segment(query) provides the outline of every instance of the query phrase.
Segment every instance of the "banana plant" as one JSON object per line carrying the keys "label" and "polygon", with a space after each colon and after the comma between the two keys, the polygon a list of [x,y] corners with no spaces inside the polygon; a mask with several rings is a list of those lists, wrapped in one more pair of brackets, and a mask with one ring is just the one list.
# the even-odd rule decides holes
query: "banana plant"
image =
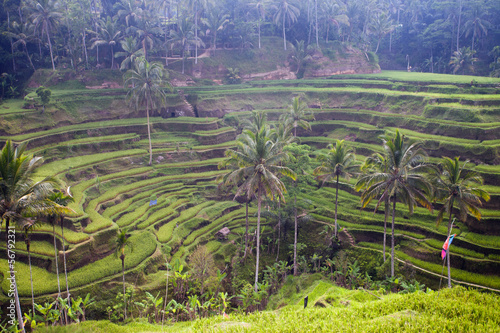
{"label": "banana plant", "polygon": [[60,318],[61,314],[59,310],[53,309],[53,306],[57,303],[55,302],[49,303],[47,302],[43,304],[45,305],[36,304],[35,302],[35,308],[41,315],[42,322],[46,325],[57,322]]}

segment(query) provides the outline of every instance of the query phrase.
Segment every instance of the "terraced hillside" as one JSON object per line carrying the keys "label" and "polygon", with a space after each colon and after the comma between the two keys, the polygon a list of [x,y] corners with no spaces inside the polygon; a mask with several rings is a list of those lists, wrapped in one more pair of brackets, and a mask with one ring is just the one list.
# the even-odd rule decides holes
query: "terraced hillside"
{"label": "terraced hillside", "polygon": [[[29,140],[30,153],[45,157],[46,162],[36,176],[56,175],[65,186],[70,186],[76,202],[71,206],[77,213],[64,222],[64,244],[61,229],[56,228],[59,251],[66,245],[70,288],[74,290],[98,283],[107,283],[120,277],[121,261],[113,255],[112,241],[118,228],[128,228],[135,249],[125,260],[128,281],[138,284],[148,282],[147,275],[152,274],[168,259],[185,260],[198,244],[206,244],[218,262],[229,262],[241,245],[245,221],[245,206],[232,199],[232,195],[222,191],[215,180],[226,171],[217,169],[226,149],[233,146],[243,118],[248,117],[251,110],[263,110],[275,121],[295,96],[302,95],[315,115],[311,132],[298,130],[302,143],[315,147],[316,153],[335,139],[347,139],[360,158],[382,150],[379,136],[400,129],[408,138],[423,141],[432,161],[437,162],[441,156],[456,156],[473,161],[486,181],[484,187],[493,197],[484,207],[481,223],[470,218],[464,223],[458,223],[452,232],[458,233],[451,250],[452,277],[456,280],[500,290],[500,113],[500,79],[385,72],[373,75],[333,77],[325,79],[278,81],[250,81],[241,85],[184,87],[182,94],[169,94],[168,105],[151,119],[153,126],[153,166],[147,166],[148,146],[144,112],[127,108],[124,89],[94,90],[54,90],[54,104],[43,114],[39,111],[22,109],[19,101],[4,103],[0,109],[3,130],[1,140],[11,139],[16,142]],[[411,217],[404,209],[399,209],[396,217],[397,257],[427,271],[424,275],[435,281],[441,272],[440,248],[446,237],[446,225],[436,226],[436,214],[419,207]],[[359,194],[353,191],[354,179],[342,184],[339,199],[339,219],[345,241],[351,234],[355,246],[381,251],[383,230],[383,211],[360,210]],[[43,224],[33,235],[32,255],[35,295],[46,295],[57,291],[51,226]],[[313,248],[312,237],[333,221],[334,188],[327,186],[319,188],[315,182],[305,186],[304,197],[312,202],[310,212],[315,220],[301,225],[302,242]],[[19,294],[24,297],[30,296],[29,274],[19,274]],[[27,272],[27,255],[19,240],[17,271]],[[214,234],[224,226],[232,230],[228,240],[218,240]],[[188,108],[198,117],[171,117]],[[250,223],[254,225],[256,208],[250,204]],[[1,286],[4,299],[9,281],[3,279]],[[6,271],[6,259],[0,260],[1,272]],[[287,259],[287,253],[283,250],[282,259]],[[272,227],[263,232],[272,234]]]}

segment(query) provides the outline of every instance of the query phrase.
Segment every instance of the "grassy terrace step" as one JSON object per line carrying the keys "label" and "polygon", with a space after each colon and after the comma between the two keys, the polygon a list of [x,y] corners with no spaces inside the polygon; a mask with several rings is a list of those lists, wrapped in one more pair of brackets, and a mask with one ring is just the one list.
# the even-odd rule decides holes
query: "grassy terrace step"
{"label": "grassy terrace step", "polygon": [[28,153],[36,155],[42,153],[43,156],[48,154],[43,150],[53,149],[57,149],[66,151],[83,146],[92,145],[99,145],[103,143],[115,143],[124,142],[129,143],[138,140],[140,136],[135,133],[128,133],[126,134],[122,134],[105,136],[91,137],[84,138],[80,139],[69,140],[48,145],[44,146],[37,147],[29,150]]}
{"label": "grassy terrace step", "polygon": [[178,217],[170,221],[166,224],[160,227],[156,233],[159,242],[164,243],[168,242],[172,238],[174,229],[178,227],[182,223],[186,222],[194,217],[204,208],[214,204],[216,201],[208,201],[203,203],[182,211]]}
{"label": "grassy terrace step", "polygon": [[[31,255],[36,254],[54,258],[54,248],[53,243],[46,241],[30,241],[30,249]],[[18,251],[28,255],[26,243],[19,238],[16,244],[16,254]],[[5,247],[3,243],[0,247],[0,251],[5,251]]]}
{"label": "grassy terrace step", "polygon": [[[85,233],[92,233],[107,228],[113,224],[112,220],[102,216],[95,211],[99,200],[93,200],[91,205],[90,203],[85,211],[90,217],[92,222],[85,228]],[[179,179],[179,175],[172,176],[163,176],[145,180],[123,186],[119,190],[115,190],[109,194],[109,198],[112,198],[119,194],[124,193],[131,189],[137,188],[144,186],[167,181],[175,181]],[[191,179],[201,179],[214,178],[218,175],[227,171],[212,171],[210,172],[200,173],[182,174],[182,180]]]}
{"label": "grassy terrace step", "polygon": [[[68,279],[70,288],[74,288],[89,284],[93,282],[116,274],[121,273],[121,260],[113,255],[110,255],[105,258],[89,264],[68,273]],[[133,234],[129,239],[134,246],[134,251],[128,253],[125,259],[125,266],[127,270],[137,266],[155,252],[157,246],[153,234],[146,232]],[[57,285],[56,274],[50,273],[44,269],[37,267],[32,267],[33,272],[34,290],[35,295],[42,295],[57,292]],[[16,276],[19,294],[25,297],[31,295],[28,265],[16,261],[16,270],[18,273]],[[4,278],[0,286],[5,295],[9,289],[9,281]],[[8,271],[6,260],[0,258],[0,268],[2,272]]]}
{"label": "grassy terrace step", "polygon": [[[29,141],[33,141],[30,146],[36,145],[40,146],[52,141],[56,138],[62,135],[75,139],[75,135],[88,135],[88,130],[99,130],[103,133],[116,134],[122,134],[113,132],[124,132],[128,133],[132,132],[146,134],[146,129],[147,122],[146,118],[130,118],[126,119],[119,119],[106,121],[92,122],[55,128],[49,130],[29,133],[25,134],[6,137],[0,137],[0,141],[10,139],[15,142]],[[159,117],[151,117],[150,121],[154,128],[157,127],[165,131],[174,131],[211,129],[216,128],[217,118],[204,118],[182,117],[164,119]]]}
{"label": "grassy terrace step", "polygon": [[[179,208],[184,206],[191,201],[187,198],[181,198],[176,200],[171,203],[166,207],[157,210],[152,212],[148,215],[146,219],[141,219],[138,221],[137,228],[140,229],[144,229],[155,224],[156,223],[161,220],[165,220],[167,221],[172,217],[177,216]],[[175,193],[171,194],[175,196]]]}

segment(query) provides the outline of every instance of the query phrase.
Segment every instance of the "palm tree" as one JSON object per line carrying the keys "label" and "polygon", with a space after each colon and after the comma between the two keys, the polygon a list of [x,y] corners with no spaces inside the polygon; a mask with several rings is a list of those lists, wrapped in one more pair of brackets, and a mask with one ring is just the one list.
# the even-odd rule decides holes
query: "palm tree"
{"label": "palm tree", "polygon": [[[445,213],[448,213],[448,237],[451,233],[453,208],[455,204],[458,211],[458,219],[465,223],[468,213],[479,221],[481,218],[481,213],[479,209],[482,204],[481,200],[489,201],[490,197],[487,192],[475,186],[482,185],[483,180],[476,172],[466,169],[466,165],[470,162],[467,159],[461,166],[459,162],[459,157],[455,157],[453,160],[444,156],[440,166],[442,177],[438,177],[437,196],[443,202],[443,206],[439,211],[437,219],[438,224],[442,221]],[[450,258],[449,250],[447,252],[448,280],[448,287],[451,287]]]}
{"label": "palm tree", "polygon": [[131,26],[131,23],[136,20],[136,19],[141,17],[142,13],[142,9],[139,6],[139,2],[135,0],[121,0],[120,2],[116,4],[117,8],[118,8],[117,15],[119,18],[123,18],[125,21],[127,27]]}
{"label": "palm tree", "polygon": [[491,27],[491,23],[484,19],[485,13],[486,11],[484,7],[484,3],[477,2],[473,4],[473,7],[470,12],[470,19],[464,23],[464,27],[466,31],[466,38],[472,33],[472,38],[471,49],[474,53],[475,40],[477,36],[478,40],[482,35],[486,36],[489,28]]}
{"label": "palm tree", "polygon": [[35,2],[33,7],[30,8],[31,12],[32,12],[30,17],[34,25],[36,31],[38,28],[43,36],[44,32],[48,41],[52,64],[53,71],[55,68],[52,46],[50,34],[55,28],[62,16],[61,12],[58,11],[57,4],[57,0],[40,0]]}
{"label": "palm tree", "polygon": [[18,45],[22,45],[23,50],[25,54],[29,61],[31,68],[35,71],[35,68],[29,55],[27,48],[27,44],[33,37],[33,25],[27,22],[22,24],[19,23],[15,21],[12,24],[12,31],[5,31],[4,34],[12,39],[17,40],[11,45],[16,48]]}
{"label": "palm tree", "polygon": [[[12,142],[8,140],[0,153],[0,214],[1,222],[5,222],[5,229],[6,245],[12,242],[8,240],[12,237],[12,232],[15,232],[15,225],[9,225],[13,222],[23,228],[27,221],[26,217],[33,217],[53,211],[53,207],[50,202],[46,199],[56,182],[53,178],[49,177],[37,182],[33,181],[32,177],[36,168],[40,166],[43,162],[42,157],[35,157],[24,155],[27,143],[23,143],[15,147]],[[22,312],[20,307],[14,270],[12,265],[9,265],[10,275],[13,279],[16,309],[20,330],[23,330]],[[12,255],[7,246],[7,258],[11,258]]]}
{"label": "palm tree", "polygon": [[[65,214],[74,213],[72,209],[67,207],[68,204],[74,202],[73,197],[69,194],[69,187],[66,194],[62,191],[55,192],[48,198],[53,202],[59,207],[65,209],[60,209],[57,214],[59,218],[60,222],[63,253],[63,258],[65,277],[67,296],[69,306],[71,306],[67,270],[65,251],[64,225],[64,220]],[[58,255],[56,251],[56,266],[57,268]],[[58,285],[59,283],[59,272],[57,269]],[[55,229],[54,232],[54,247],[55,245]],[[54,225],[55,228],[55,222]]]}
{"label": "palm tree", "polygon": [[374,16],[373,20],[370,25],[369,29],[377,38],[377,45],[375,53],[377,53],[382,39],[386,34],[391,33],[397,27],[393,23],[391,19],[383,12],[381,12]]}
{"label": "palm tree", "polygon": [[392,200],[392,220],[391,253],[391,277],[394,277],[394,249],[395,243],[394,236],[396,205],[398,199],[408,205],[410,214],[412,214],[414,208],[418,203],[432,211],[432,206],[427,196],[431,195],[433,188],[428,176],[428,172],[433,170],[431,166],[425,163],[426,153],[422,148],[420,142],[409,144],[405,143],[405,137],[397,130],[394,137],[384,139],[385,158],[387,161],[387,171],[384,171],[362,175],[358,181],[356,188],[362,183],[366,188],[361,196],[362,208],[366,207],[373,199],[377,199],[375,210],[377,210],[379,205],[387,200]]}
{"label": "palm tree", "polygon": [[280,117],[280,121],[284,121],[285,123],[289,122],[291,126],[294,130],[294,137],[298,136],[296,132],[298,126],[306,130],[311,130],[311,126],[308,120],[314,120],[314,115],[307,111],[307,104],[298,96],[294,97],[287,113],[282,114]]}
{"label": "palm tree", "polygon": [[129,36],[119,42],[123,50],[115,53],[115,58],[125,57],[123,61],[121,62],[120,66],[120,70],[127,70],[131,68],[136,58],[144,55],[143,50],[139,46],[137,39],[131,36]]}
{"label": "palm tree", "polygon": [[478,62],[478,59],[474,57],[476,51],[472,51],[469,47],[465,47],[453,52],[453,55],[450,60],[449,65],[451,65],[453,69],[453,73],[455,74],[462,68],[462,74],[465,74],[465,70],[469,70],[472,74],[474,71],[474,62]]}
{"label": "palm tree", "polygon": [[[387,160],[382,154],[376,153],[366,158],[364,163],[361,167],[361,171],[366,174],[373,174],[381,172],[388,172],[388,165]],[[389,203],[389,199],[387,196],[384,201],[384,224],[383,247],[383,257],[384,263],[386,260],[386,248],[387,226],[387,222],[388,216],[390,209]],[[363,177],[363,181],[360,181],[356,184],[356,190],[359,191],[367,185],[362,182],[370,177]]]}
{"label": "palm tree", "polygon": [[256,11],[258,18],[258,47],[260,50],[261,46],[261,20],[266,18],[265,17],[266,11],[265,9],[269,2],[269,0],[256,0],[253,2],[249,3],[249,6]]}
{"label": "palm tree", "polygon": [[290,0],[277,0],[277,4],[275,6],[276,10],[274,14],[274,21],[277,25],[281,20],[282,24],[282,27],[284,43],[284,50],[287,50],[286,45],[286,36],[285,25],[287,20],[291,24],[296,22],[300,14],[299,8],[294,5]]}
{"label": "palm tree", "polygon": [[116,256],[120,255],[119,258],[121,259],[122,263],[123,290],[124,313],[124,320],[128,319],[127,318],[126,305],[126,301],[125,278],[125,266],[124,262],[126,255],[124,250],[128,247],[133,252],[133,245],[130,241],[126,233],[126,229],[119,229],[117,233],[116,239],[115,244],[116,242],[116,253],[115,251]]}
{"label": "palm tree", "polygon": [[207,17],[201,19],[202,23],[206,25],[210,34],[212,35],[212,42],[213,54],[215,57],[217,37],[217,32],[224,29],[225,25],[229,22],[229,15],[221,13],[219,9],[211,5],[207,13]]}
{"label": "palm tree", "polygon": [[[198,40],[198,18],[201,11],[206,8],[208,4],[208,0],[187,0],[188,5],[194,12],[195,17],[194,18],[195,27],[194,28],[195,40]],[[199,44],[195,43],[195,64],[199,63],[198,62],[198,48]]]}
{"label": "palm tree", "polygon": [[235,197],[245,193],[249,199],[256,194],[257,200],[256,260],[255,283],[254,287],[256,292],[258,289],[258,279],[260,252],[260,228],[261,208],[263,196],[272,199],[278,197],[284,201],[284,194],[286,190],[284,183],[278,177],[279,174],[295,179],[295,175],[291,169],[279,165],[286,160],[288,155],[283,152],[281,143],[272,141],[269,136],[269,126],[265,126],[255,133],[249,130],[244,130],[237,140],[237,150],[227,150],[225,155],[229,158],[220,166],[231,165],[238,167],[223,177],[225,184],[242,182],[237,191]]}
{"label": "palm tree", "polygon": [[154,45],[157,40],[157,36],[161,35],[163,32],[161,28],[155,25],[148,20],[142,21],[138,28],[135,29],[137,35],[142,46],[144,55],[147,60],[147,48],[152,49]]}
{"label": "palm tree", "polygon": [[[99,25],[99,35],[92,39],[93,43],[91,47],[92,49],[99,46],[104,45],[108,45],[110,49],[111,55],[111,69],[115,68],[114,67],[114,57],[115,59],[114,50],[114,46],[120,41],[122,32],[119,30],[118,25],[117,19],[113,19],[108,16],[105,21],[101,19]],[[99,62],[99,59],[96,61]]]}
{"label": "palm tree", "polygon": [[166,97],[164,89],[170,89],[170,84],[164,79],[166,75],[162,65],[158,63],[149,63],[143,56],[134,60],[134,68],[127,71],[124,77],[124,83],[125,87],[131,85],[127,95],[130,102],[134,102],[137,108],[140,105],[146,105],[147,125],[148,130],[149,150],[150,155],[149,162],[150,166],[152,163],[152,149],[150,129],[149,112],[150,108],[156,108],[162,103],[163,103]]}
{"label": "palm tree", "polygon": [[204,45],[200,38],[194,36],[193,27],[190,21],[184,18],[177,27],[177,31],[172,29],[170,32],[170,38],[169,44],[170,42],[171,47],[178,46],[181,48],[182,64],[182,74],[184,74],[184,70],[185,58],[186,58],[185,53],[189,45]]}
{"label": "palm tree", "polygon": [[321,162],[321,165],[314,170],[313,175],[315,175],[318,180],[322,180],[323,184],[328,180],[332,179],[336,179],[335,215],[334,237],[337,238],[338,228],[337,218],[338,198],[338,194],[339,178],[342,176],[348,180],[352,176],[351,172],[357,167],[355,164],[355,155],[353,150],[349,148],[344,144],[344,140],[337,140],[335,146],[329,143],[328,147],[329,151],[327,155],[319,155],[317,160]]}

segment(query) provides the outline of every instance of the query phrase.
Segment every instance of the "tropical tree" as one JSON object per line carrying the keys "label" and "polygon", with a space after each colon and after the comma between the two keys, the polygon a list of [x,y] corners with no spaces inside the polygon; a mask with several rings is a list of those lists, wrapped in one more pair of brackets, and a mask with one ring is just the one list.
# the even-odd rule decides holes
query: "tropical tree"
{"label": "tropical tree", "polygon": [[307,111],[307,104],[297,95],[292,101],[287,113],[283,113],[280,117],[280,121],[291,124],[290,125],[294,130],[293,134],[295,138],[297,135],[296,131],[298,126],[306,130],[311,130],[311,126],[308,120],[314,120],[314,115]]}
{"label": "tropical tree", "polygon": [[[34,172],[43,162],[43,158],[29,156],[24,154],[27,143],[22,143],[16,147],[9,139],[0,153],[0,211],[1,223],[5,222],[6,254],[8,259],[15,259],[15,254],[9,250],[9,246],[12,242],[12,236],[15,229],[16,225],[23,229],[26,224],[31,222],[28,218],[46,214],[54,211],[54,207],[46,198],[51,192],[56,182],[53,178],[49,177],[37,182],[32,179]],[[23,330],[22,312],[20,307],[14,270],[14,265],[9,265],[9,272],[13,282],[17,316],[20,330]],[[16,224],[11,226],[11,222]]]}
{"label": "tropical tree", "polygon": [[377,53],[381,42],[382,38],[389,33],[392,33],[396,27],[388,16],[384,11],[375,15],[369,27],[369,31],[377,37],[377,46],[374,53]]}
{"label": "tropical tree", "polygon": [[143,20],[135,30],[143,49],[144,56],[147,60],[147,48],[152,49],[154,45],[157,40],[157,36],[161,35],[163,33],[162,29],[158,26],[154,25],[154,23],[148,20]]}
{"label": "tropical tree", "polygon": [[28,9],[32,12],[31,13],[30,17],[34,25],[34,30],[40,30],[41,35],[45,34],[48,42],[52,65],[53,70],[55,70],[54,58],[53,53],[51,38],[51,33],[56,27],[60,20],[62,16],[61,12],[58,9],[58,4],[56,0],[40,0],[33,3],[33,6]]}
{"label": "tropical tree", "polygon": [[202,23],[208,27],[208,33],[212,35],[212,44],[213,54],[215,57],[217,37],[217,32],[224,29],[225,25],[229,22],[229,14],[223,14],[217,7],[211,6],[207,12],[207,17],[200,19]]}
{"label": "tropical tree", "polygon": [[380,204],[385,202],[386,198],[392,201],[391,270],[391,277],[394,276],[394,253],[395,241],[394,236],[396,205],[399,200],[407,205],[411,215],[417,203],[427,208],[431,211],[432,206],[427,196],[432,195],[433,186],[427,174],[434,169],[429,164],[425,163],[426,154],[422,147],[420,142],[410,143],[406,143],[403,135],[397,130],[393,138],[385,138],[383,142],[387,164],[387,170],[379,172],[366,174],[361,176],[356,185],[356,189],[365,188],[361,196],[362,208],[366,207],[373,199],[377,200],[375,211],[377,210]]}
{"label": "tropical tree", "polygon": [[323,184],[330,179],[335,179],[336,183],[335,212],[335,218],[334,237],[337,238],[338,230],[337,216],[338,202],[338,196],[339,178],[343,177],[348,180],[352,176],[352,172],[358,167],[355,164],[355,155],[353,150],[349,148],[344,144],[344,140],[337,140],[335,146],[329,143],[328,147],[329,151],[327,155],[318,155],[318,161],[322,164],[315,169],[313,173],[320,182],[321,180]]}
{"label": "tropical tree", "polygon": [[294,5],[294,3],[290,0],[277,0],[275,6],[274,21],[277,25],[281,20],[283,34],[284,50],[287,50],[286,43],[286,31],[285,29],[287,20],[291,24],[295,23],[300,15],[300,11],[298,7]]}
{"label": "tropical tree", "polygon": [[256,293],[258,289],[258,279],[260,252],[260,225],[262,200],[265,196],[271,199],[278,197],[284,201],[284,194],[286,190],[284,183],[278,177],[279,174],[295,179],[295,174],[289,168],[279,165],[288,159],[288,155],[282,151],[282,144],[271,140],[269,134],[269,128],[267,125],[255,132],[246,129],[238,138],[237,143],[237,150],[226,150],[227,160],[219,166],[224,167],[231,164],[237,166],[237,169],[233,170],[222,178],[226,184],[242,182],[237,191],[235,197],[244,194],[250,199],[256,193],[257,201],[256,260],[255,282],[254,286]]}
{"label": "tropical tree", "polygon": [[129,36],[119,42],[123,50],[115,53],[115,58],[119,58],[124,57],[120,65],[120,70],[126,70],[131,69],[134,63],[135,59],[141,56],[144,56],[143,49],[142,50],[136,38]]}
{"label": "tropical tree", "polygon": [[[99,46],[104,45],[108,45],[110,50],[111,56],[111,69],[115,68],[114,67],[114,60],[115,56],[114,51],[114,46],[120,41],[122,32],[119,29],[117,19],[113,19],[108,16],[105,21],[101,19],[99,25],[98,24],[99,31],[98,35],[94,38],[92,40],[93,43],[91,47],[92,49]],[[99,59],[96,60],[99,62]]]}
{"label": "tropical tree", "polygon": [[[187,0],[187,3],[189,7],[193,10],[194,14],[194,25],[195,23],[194,30],[195,40],[198,40],[198,20],[200,12],[207,7],[208,3],[208,0]],[[201,44],[195,43],[195,64],[199,63],[198,62],[198,48]]]}
{"label": "tropical tree", "polygon": [[[373,174],[383,172],[388,172],[388,163],[387,159],[383,155],[379,153],[375,153],[367,158],[361,167],[361,172],[365,174]],[[390,206],[389,197],[386,197],[384,201],[384,224],[383,247],[383,257],[384,263],[386,260],[386,249],[387,227],[387,221],[390,210]],[[356,187],[358,191],[366,185],[366,184],[361,181],[357,183]],[[369,177],[363,177],[362,180],[369,180]]]}
{"label": "tropical tree", "polygon": [[124,319],[127,320],[127,313],[126,309],[127,305],[126,300],[125,277],[125,258],[126,256],[125,249],[128,248],[133,252],[133,245],[130,241],[127,235],[127,231],[124,229],[118,229],[115,242],[116,246],[115,256],[119,256],[122,263],[122,267],[123,289],[124,315]]}
{"label": "tropical tree", "polygon": [[484,5],[481,1],[473,2],[473,6],[469,14],[470,18],[465,22],[464,27],[467,37],[472,34],[471,50],[474,52],[475,40],[487,35],[488,31],[492,24],[483,17],[487,14],[487,10],[485,10]]}
{"label": "tropical tree", "polygon": [[193,27],[190,21],[186,19],[182,19],[177,27],[177,30],[170,30],[170,38],[169,42],[172,47],[177,46],[181,48],[182,64],[182,74],[184,74],[185,64],[185,60],[186,56],[185,53],[189,45],[197,45],[197,47],[204,44],[193,32]]}
{"label": "tropical tree", "polygon": [[12,45],[13,47],[17,47],[21,45],[24,52],[29,61],[29,63],[32,69],[35,70],[35,68],[33,64],[30,56],[27,49],[27,43],[34,39],[33,32],[33,25],[28,22],[23,23],[19,23],[15,21],[12,24],[12,31],[8,31],[2,32],[7,36],[15,40],[15,41]]}
{"label": "tropical tree", "polygon": [[249,3],[250,8],[252,8],[256,12],[258,20],[258,47],[260,50],[261,46],[261,19],[265,19],[266,9],[267,5],[269,4],[269,0],[256,0],[253,2]]}
{"label": "tropical tree", "polygon": [[[453,209],[456,208],[459,221],[465,222],[468,214],[480,221],[481,217],[480,208],[482,204],[481,200],[489,201],[490,197],[486,191],[477,187],[482,185],[483,180],[476,172],[466,169],[466,165],[470,162],[467,160],[460,166],[459,157],[452,159],[444,156],[439,166],[442,176],[437,178],[437,196],[443,204],[438,214],[437,221],[438,225],[443,219],[445,214],[448,214],[448,236],[451,234]],[[447,251],[448,281],[448,287],[451,287],[450,256],[449,251]]]}
{"label": "tropical tree", "polygon": [[464,75],[466,70],[472,73],[474,72],[474,63],[478,61],[478,59],[474,57],[476,51],[472,51],[469,47],[465,47],[453,52],[453,55],[450,60],[449,65],[451,65],[453,69],[453,73],[456,74],[461,68]]}
{"label": "tropical tree", "polygon": [[143,56],[134,60],[134,68],[127,71],[124,76],[124,83],[125,87],[131,85],[127,94],[129,101],[135,103],[135,106],[146,105],[147,125],[148,130],[149,150],[150,157],[149,160],[149,165],[152,165],[152,149],[150,128],[149,113],[150,107],[155,108],[161,105],[164,101],[166,97],[164,89],[170,89],[170,84],[165,80],[166,74],[161,63],[149,63]]}

